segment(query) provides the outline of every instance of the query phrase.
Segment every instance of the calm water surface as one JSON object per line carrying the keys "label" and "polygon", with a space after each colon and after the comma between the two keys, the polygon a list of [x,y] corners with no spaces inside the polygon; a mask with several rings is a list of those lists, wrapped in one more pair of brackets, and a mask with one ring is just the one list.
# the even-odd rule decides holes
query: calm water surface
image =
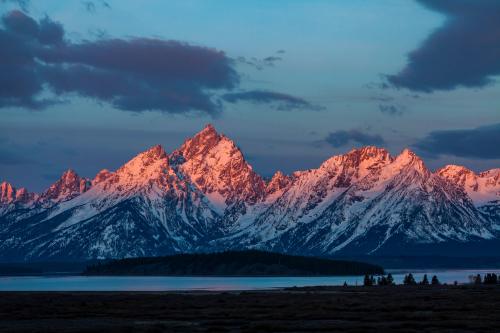
{"label": "calm water surface", "polygon": [[[325,277],[133,277],[129,276],[117,277],[96,276],[92,277],[76,276],[39,276],[17,277],[0,277],[0,291],[192,291],[196,290],[217,291],[244,290],[269,289],[285,287],[302,286],[341,285],[346,282],[350,285],[361,285],[363,281],[363,276]],[[436,274],[442,283],[452,283],[456,281],[460,283],[468,283],[470,275],[477,274],[495,273],[500,274],[500,269],[494,269],[486,270],[480,269],[472,270],[446,270],[412,271],[417,281],[421,280],[424,273],[428,274],[429,279]],[[404,275],[411,271],[393,270],[386,270],[392,273],[397,283],[402,283]]]}

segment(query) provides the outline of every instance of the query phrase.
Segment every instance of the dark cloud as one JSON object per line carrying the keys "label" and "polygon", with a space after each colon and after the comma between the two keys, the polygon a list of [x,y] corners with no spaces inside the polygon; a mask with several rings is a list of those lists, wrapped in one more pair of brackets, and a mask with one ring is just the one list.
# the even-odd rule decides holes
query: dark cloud
{"label": "dark cloud", "polygon": [[350,143],[354,143],[362,145],[384,145],[385,141],[381,135],[375,134],[369,134],[357,129],[353,129],[349,130],[340,130],[333,132],[329,133],[328,136],[323,140],[327,143],[336,148],[344,146]]}
{"label": "dark cloud", "polygon": [[461,86],[466,87],[484,87],[492,82],[492,77],[500,74],[500,1],[496,0],[419,0],[417,1],[429,9],[443,14],[447,17],[444,25],[432,33],[419,48],[411,52],[408,56],[408,63],[402,71],[395,75],[387,76],[389,83],[398,88],[407,88],[414,91],[431,92],[437,90],[450,90]]}
{"label": "dark cloud", "polygon": [[281,61],[282,59],[281,57],[273,56],[269,56],[265,58],[262,60],[268,63],[273,63],[277,61]]}
{"label": "dark cloud", "polygon": [[267,67],[274,67],[276,63],[283,60],[283,58],[279,56],[275,56],[273,55],[261,59],[254,57],[249,58],[241,56],[235,59],[238,63],[253,67],[253,68],[258,70],[262,70]]}
{"label": "dark cloud", "polygon": [[414,145],[415,149],[431,157],[436,157],[440,155],[452,155],[460,157],[487,159],[495,159],[500,158],[500,123],[494,125],[478,127],[473,129],[465,129],[449,130],[433,131]]}
{"label": "dark cloud", "polygon": [[399,116],[403,114],[404,113],[404,109],[402,106],[398,106],[393,104],[380,104],[378,107],[380,112],[387,115],[394,116]]}
{"label": "dark cloud", "polygon": [[236,103],[241,101],[259,104],[267,103],[274,104],[276,109],[286,111],[297,109],[319,110],[324,109],[320,106],[314,105],[307,101],[301,98],[282,93],[262,90],[253,90],[251,91],[233,93],[229,93],[222,96],[223,100],[229,103]]}
{"label": "dark cloud", "polygon": [[62,26],[46,17],[38,22],[20,11],[13,11],[2,17],[3,29],[0,29],[0,69],[3,73],[0,77],[0,107],[17,106],[38,109],[45,107],[56,101],[38,98],[46,86],[56,95],[72,93],[110,103],[120,109],[134,111],[156,110],[174,113],[178,113],[196,110],[215,115],[219,110],[219,104],[212,101],[210,90],[224,89],[229,90],[237,86],[240,78],[232,65],[232,61],[223,52],[205,47],[195,46],[177,41],[143,38],[125,39],[103,39],[96,41],[85,41],[77,44],[64,40],[64,30]]}

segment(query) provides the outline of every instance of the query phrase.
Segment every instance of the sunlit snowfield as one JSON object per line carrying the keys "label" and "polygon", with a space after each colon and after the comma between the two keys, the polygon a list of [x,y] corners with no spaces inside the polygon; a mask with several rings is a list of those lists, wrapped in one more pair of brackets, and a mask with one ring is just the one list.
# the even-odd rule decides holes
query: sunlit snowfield
{"label": "sunlit snowfield", "polygon": [[[332,285],[343,285],[345,281],[350,285],[363,285],[363,276],[307,277],[158,277],[122,277],[100,276],[89,277],[81,276],[42,276],[40,277],[0,277],[0,291],[7,291],[194,291],[198,290],[213,291],[252,290],[292,287]],[[500,274],[500,269],[494,270],[454,270],[412,271],[417,281],[421,280],[424,274],[428,274],[429,280],[433,275],[437,275],[441,283],[453,284],[455,280],[459,283],[469,283],[469,275],[492,273]],[[406,271],[394,270],[392,272],[396,283],[402,283]]]}

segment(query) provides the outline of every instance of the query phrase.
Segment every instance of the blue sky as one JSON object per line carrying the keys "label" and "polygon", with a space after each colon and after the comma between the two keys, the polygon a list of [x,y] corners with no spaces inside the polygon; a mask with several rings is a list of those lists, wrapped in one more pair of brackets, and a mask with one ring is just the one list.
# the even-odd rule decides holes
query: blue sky
{"label": "blue sky", "polygon": [[[73,58],[54,61],[43,57],[63,57],[56,46],[49,45],[52,55],[34,55],[38,62],[46,61],[46,72],[58,67],[61,75],[82,58],[81,49],[95,50],[97,45],[119,59],[122,55],[113,51],[111,40],[122,40],[131,54],[137,45],[136,39],[182,42],[173,46],[201,57],[223,52],[223,85],[195,82],[194,86],[180,73],[182,81],[162,82],[165,86],[186,84],[187,94],[192,87],[196,98],[208,96],[213,103],[200,111],[190,105],[174,106],[170,102],[155,110],[139,106],[132,111],[112,98],[105,97],[93,87],[66,87],[66,78],[55,82],[54,75],[48,76],[36,98],[58,101],[35,109],[22,103],[0,103],[0,179],[38,191],[55,181],[63,170],[73,167],[80,175],[92,177],[102,168],[115,169],[135,154],[159,142],[170,152],[209,122],[234,140],[257,171],[268,177],[279,168],[285,172],[316,167],[329,156],[345,152],[356,146],[379,144],[395,154],[405,147],[412,147],[423,157],[430,169],[453,163],[464,165],[478,171],[500,166],[500,150],[494,143],[500,139],[500,91],[496,81],[500,72],[500,61],[486,62],[500,44],[499,33],[480,44],[485,32],[473,25],[490,20],[489,31],[500,31],[500,27],[494,23],[500,16],[500,6],[491,1],[437,0],[435,6],[428,1],[396,0],[307,1],[303,0],[253,1],[36,1],[4,1],[0,2],[2,17],[20,18],[11,14],[18,10],[41,25],[44,17],[64,28],[63,45],[74,48]],[[478,147],[478,153],[451,145],[450,141]],[[457,48],[466,54],[466,65],[454,59]],[[452,43],[457,30],[466,37],[458,46]],[[13,84],[7,76],[3,88],[5,96]],[[170,61],[168,50],[164,58],[155,60],[155,65]],[[231,81],[226,71],[235,71],[239,82]],[[447,63],[457,66],[444,71],[437,64]],[[95,71],[95,63],[88,62],[84,65]],[[204,80],[212,80],[215,76],[195,76]],[[5,33],[10,33],[8,22],[4,19]],[[105,70],[117,74],[111,63]],[[477,35],[467,44],[469,32]],[[182,68],[182,58],[173,62]],[[476,68],[481,68],[481,73],[471,73]],[[485,84],[477,78],[492,81]],[[418,50],[413,58],[409,54]]]}

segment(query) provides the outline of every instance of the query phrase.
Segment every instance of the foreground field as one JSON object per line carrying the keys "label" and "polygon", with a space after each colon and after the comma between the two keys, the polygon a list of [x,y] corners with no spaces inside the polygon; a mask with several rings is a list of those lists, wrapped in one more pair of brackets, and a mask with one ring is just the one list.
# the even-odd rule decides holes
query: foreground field
{"label": "foreground field", "polygon": [[26,293],[13,292],[0,294],[0,332],[206,332],[351,332],[368,331],[393,332],[497,332],[500,327],[500,287],[407,287],[363,287],[302,288],[279,291],[228,293]]}

